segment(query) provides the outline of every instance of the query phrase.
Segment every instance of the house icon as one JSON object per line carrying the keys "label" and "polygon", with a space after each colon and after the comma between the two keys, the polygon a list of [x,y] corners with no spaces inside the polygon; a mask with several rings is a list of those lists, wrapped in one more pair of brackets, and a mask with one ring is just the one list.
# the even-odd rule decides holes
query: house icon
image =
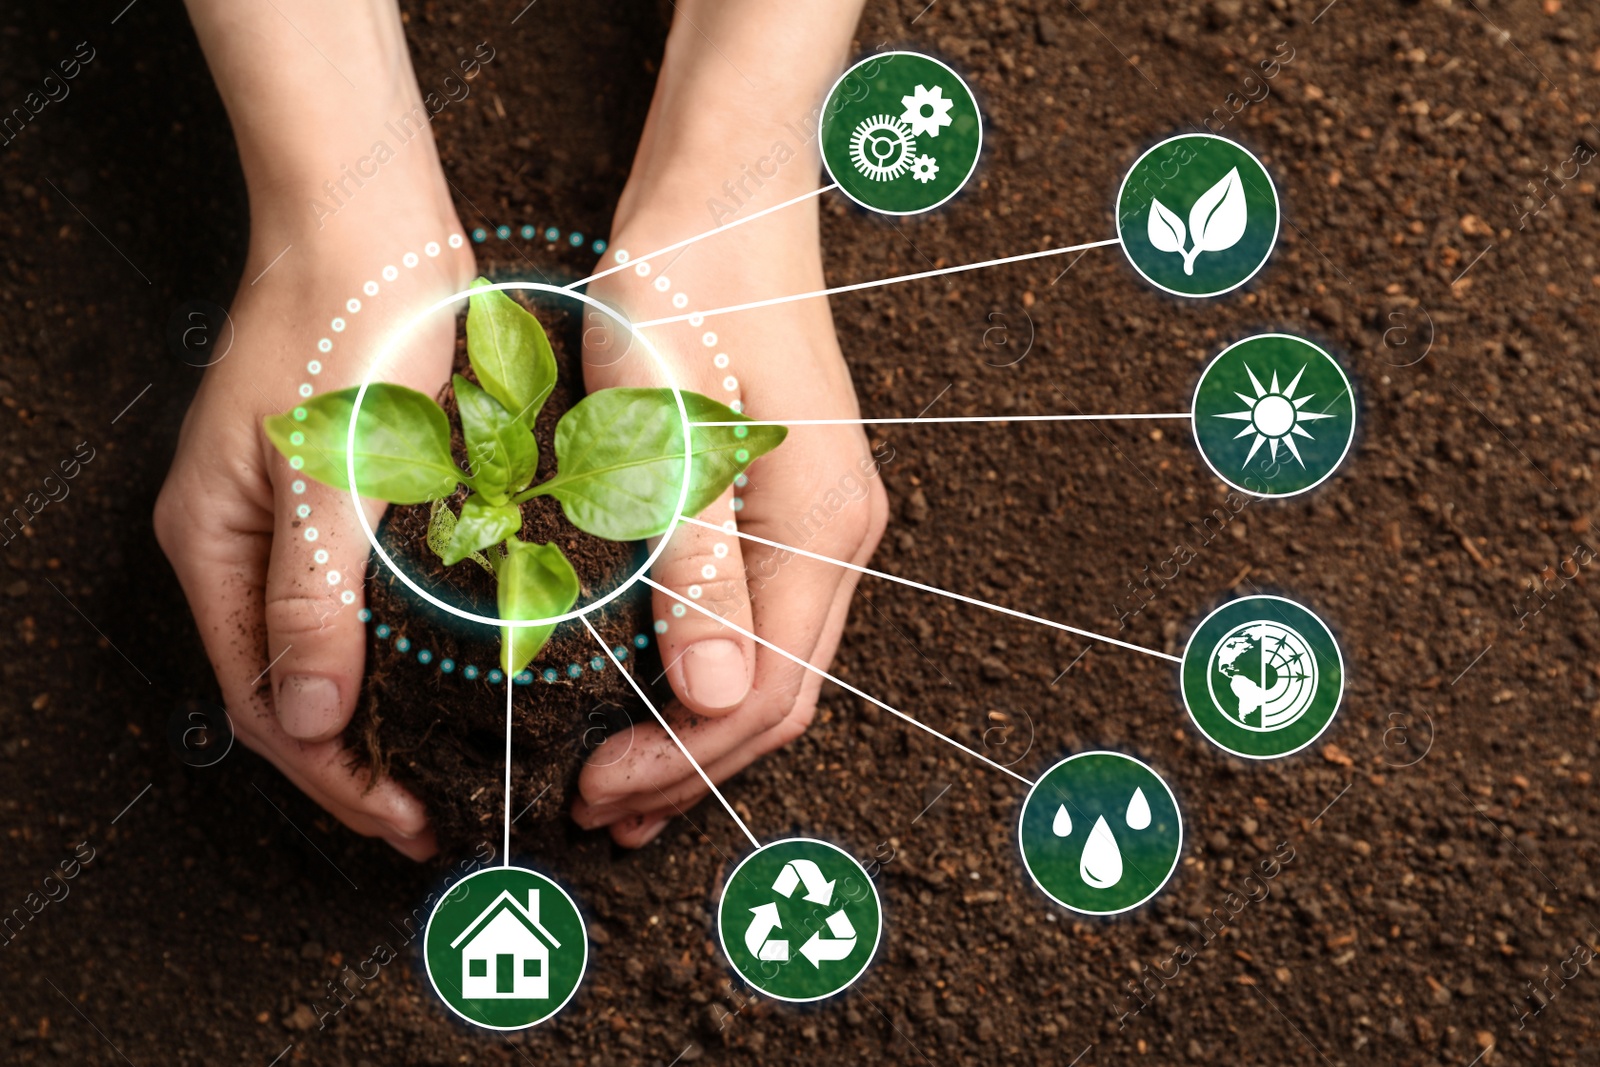
{"label": "house icon", "polygon": [[549,997],[549,948],[561,949],[560,943],[539,921],[539,889],[529,889],[526,909],[505,890],[468,925],[449,946],[453,950],[460,948],[462,996],[467,999],[545,999]]}

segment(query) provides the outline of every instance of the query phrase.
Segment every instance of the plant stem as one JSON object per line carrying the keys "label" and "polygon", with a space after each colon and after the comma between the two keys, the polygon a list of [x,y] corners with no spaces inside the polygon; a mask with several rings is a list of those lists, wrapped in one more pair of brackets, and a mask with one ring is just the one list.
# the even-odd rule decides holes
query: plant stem
{"label": "plant stem", "polygon": [[550,487],[560,484],[561,478],[557,476],[512,497],[509,503],[513,505],[519,505],[537,497],[547,495]]}

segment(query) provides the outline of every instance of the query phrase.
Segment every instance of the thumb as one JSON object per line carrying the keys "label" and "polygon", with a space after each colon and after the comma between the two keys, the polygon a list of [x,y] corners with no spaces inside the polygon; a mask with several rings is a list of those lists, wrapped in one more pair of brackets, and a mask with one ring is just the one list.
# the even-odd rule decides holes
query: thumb
{"label": "thumb", "polygon": [[[364,674],[365,626],[360,617],[369,544],[357,518],[349,493],[303,477],[272,451],[275,525],[265,591],[265,615],[273,702],[281,728],[291,737],[310,742],[332,739],[344,729],[354,710]],[[380,502],[366,502],[369,522],[375,524],[385,506]]]}
{"label": "thumb", "polygon": [[[700,613],[689,611],[673,597],[657,591],[653,597],[661,655],[673,691],[687,709],[705,715],[725,715],[745,699],[752,683],[755,655],[753,643],[741,634]],[[735,535],[680,522],[668,535],[671,540],[651,570],[655,581],[748,631],[753,630],[752,611],[739,540]],[[703,521],[720,524],[733,520],[731,488],[699,516]]]}

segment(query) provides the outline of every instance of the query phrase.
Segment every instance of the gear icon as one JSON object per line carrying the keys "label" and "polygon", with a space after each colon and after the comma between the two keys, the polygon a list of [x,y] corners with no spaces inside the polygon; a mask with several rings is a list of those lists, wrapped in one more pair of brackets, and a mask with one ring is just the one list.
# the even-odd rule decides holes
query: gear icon
{"label": "gear icon", "polygon": [[912,165],[912,175],[918,182],[926,184],[934,180],[938,173],[939,168],[936,160],[932,156],[922,155],[916,159]]}
{"label": "gear icon", "polygon": [[942,87],[936,85],[931,89],[918,83],[913,94],[901,97],[904,112],[901,117],[902,122],[908,124],[912,132],[918,136],[938,137],[941,129],[952,124],[950,113],[955,101],[944,98]]}
{"label": "gear icon", "polygon": [[859,123],[851,137],[850,144],[851,159],[857,170],[867,178],[877,181],[890,181],[903,175],[910,168],[915,156],[916,148],[913,130],[904,122],[884,113]]}

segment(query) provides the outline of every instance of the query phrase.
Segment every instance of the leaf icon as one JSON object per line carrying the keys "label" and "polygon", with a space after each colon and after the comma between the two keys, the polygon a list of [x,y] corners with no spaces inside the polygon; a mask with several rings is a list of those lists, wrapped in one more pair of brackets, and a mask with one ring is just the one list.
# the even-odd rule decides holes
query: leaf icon
{"label": "leaf icon", "polygon": [[1248,210],[1238,168],[1234,167],[1224,178],[1201,195],[1190,210],[1189,228],[1194,240],[1194,248],[1185,255],[1185,274],[1193,275],[1193,260],[1203,251],[1219,252],[1232,247],[1243,237],[1248,219]]}
{"label": "leaf icon", "polygon": [[1152,198],[1151,208],[1148,218],[1148,237],[1151,243],[1158,251],[1183,254],[1186,234],[1184,224],[1180,218],[1157,199]]}

